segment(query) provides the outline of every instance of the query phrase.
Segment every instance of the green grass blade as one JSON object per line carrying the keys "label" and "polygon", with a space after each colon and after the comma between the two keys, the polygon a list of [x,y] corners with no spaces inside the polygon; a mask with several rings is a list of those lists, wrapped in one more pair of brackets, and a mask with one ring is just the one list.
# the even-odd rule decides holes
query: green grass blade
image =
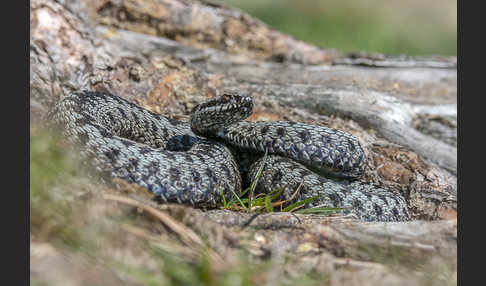
{"label": "green grass blade", "polygon": [[249,187],[244,190],[240,192],[239,196],[240,198],[247,193],[250,189]]}
{"label": "green grass blade", "polygon": [[249,201],[249,209],[253,208],[252,207],[252,199],[254,191],[258,182],[259,178],[260,177],[266,160],[267,156],[268,149],[266,149],[264,156],[258,170],[254,180],[252,182],[250,186]]}
{"label": "green grass blade", "polygon": [[270,213],[274,211],[274,209],[272,205],[272,202],[271,197],[272,196],[268,195],[266,196],[265,197],[265,208],[268,213]]}
{"label": "green grass blade", "polygon": [[315,208],[309,208],[295,211],[295,213],[302,214],[331,214],[344,210],[344,208],[327,208],[317,207]]}
{"label": "green grass blade", "polygon": [[[242,200],[241,197],[246,194],[249,190],[249,188],[248,188],[244,190],[238,195],[235,195],[235,198],[231,199],[228,203],[228,206],[231,206],[237,203],[241,200]],[[243,199],[244,202],[247,202],[247,199]]]}
{"label": "green grass blade", "polygon": [[248,210],[248,206],[247,208],[241,200],[239,196],[232,190],[233,193],[237,199],[240,203],[241,207],[245,209],[247,212]]}
{"label": "green grass blade", "polygon": [[222,190],[220,188],[220,192],[223,202],[223,208],[227,208],[228,205],[226,199]]}
{"label": "green grass blade", "polygon": [[313,196],[313,197],[305,199],[301,201],[299,201],[288,206],[283,209],[282,211],[287,212],[291,211],[297,207],[298,207],[307,203],[320,197],[318,196]]}
{"label": "green grass blade", "polygon": [[282,188],[274,190],[269,194],[271,197],[271,201],[273,201],[279,197],[283,192],[285,189],[283,186]]}

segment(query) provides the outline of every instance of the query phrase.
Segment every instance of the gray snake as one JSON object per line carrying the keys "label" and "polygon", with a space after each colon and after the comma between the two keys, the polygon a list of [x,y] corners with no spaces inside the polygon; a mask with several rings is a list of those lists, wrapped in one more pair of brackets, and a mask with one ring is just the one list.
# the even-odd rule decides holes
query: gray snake
{"label": "gray snake", "polygon": [[290,203],[318,195],[318,198],[307,203],[306,207],[324,206],[342,208],[344,214],[353,214],[363,221],[402,221],[411,219],[403,196],[373,185],[356,180],[363,172],[365,164],[364,152],[357,138],[345,132],[321,126],[282,121],[250,122],[243,120],[253,112],[253,102],[251,97],[225,94],[195,107],[192,112],[190,122],[184,122],[153,113],[122,98],[108,93],[85,91],[78,91],[63,97],[48,114],[49,121],[62,131],[67,140],[77,146],[82,158],[99,172],[143,186],[163,202],[173,202],[200,207],[216,207],[221,205],[221,193],[228,198],[239,192],[253,180],[260,164],[264,164],[263,171],[256,187],[256,192],[268,193],[277,188],[285,188],[279,199],[289,199],[300,184],[300,189]]}

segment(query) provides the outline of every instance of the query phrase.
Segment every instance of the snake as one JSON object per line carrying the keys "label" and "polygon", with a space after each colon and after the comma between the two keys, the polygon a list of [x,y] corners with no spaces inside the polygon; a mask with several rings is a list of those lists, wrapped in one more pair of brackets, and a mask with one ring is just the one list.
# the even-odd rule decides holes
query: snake
{"label": "snake", "polygon": [[220,208],[226,198],[233,198],[253,183],[254,194],[275,194],[275,190],[280,190],[278,200],[288,205],[304,201],[304,208],[334,208],[345,215],[349,215],[363,221],[407,221],[411,218],[403,195],[374,184],[358,180],[364,172],[366,163],[364,151],[357,137],[346,132],[324,126],[288,121],[245,121],[253,112],[253,97],[231,93],[224,93],[197,105],[191,110],[189,121],[183,121],[152,112],[120,96],[107,92],[79,90],[64,95],[48,113],[47,119],[76,150],[77,154],[97,173],[120,179],[144,187],[161,203],[176,203],[201,208]]}

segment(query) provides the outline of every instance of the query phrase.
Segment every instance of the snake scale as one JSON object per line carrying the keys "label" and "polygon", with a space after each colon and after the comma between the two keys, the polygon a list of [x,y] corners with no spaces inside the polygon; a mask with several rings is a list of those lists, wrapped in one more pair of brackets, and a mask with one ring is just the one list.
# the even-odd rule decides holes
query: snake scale
{"label": "snake scale", "polygon": [[87,162],[99,172],[143,186],[162,202],[173,202],[200,207],[216,207],[222,204],[221,192],[228,199],[255,179],[258,167],[263,166],[255,191],[268,193],[277,188],[285,189],[278,198],[282,200],[291,198],[290,203],[316,196],[320,197],[307,203],[304,207],[326,207],[343,208],[343,214],[352,214],[364,221],[403,221],[411,219],[403,197],[385,189],[356,180],[364,172],[365,158],[363,150],[357,138],[345,132],[321,126],[282,121],[250,122],[242,120],[252,114],[253,102],[251,97],[227,94],[216,97],[193,108],[189,122],[180,121],[153,113],[118,96],[103,92],[77,91],[63,97],[48,114],[48,120],[60,129],[69,142],[77,146],[82,159]]}

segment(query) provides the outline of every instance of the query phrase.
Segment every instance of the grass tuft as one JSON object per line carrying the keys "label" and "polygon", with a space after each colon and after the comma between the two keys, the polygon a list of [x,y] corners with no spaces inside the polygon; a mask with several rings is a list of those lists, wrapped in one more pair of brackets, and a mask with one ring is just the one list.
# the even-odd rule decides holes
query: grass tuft
{"label": "grass tuft", "polygon": [[[280,206],[280,211],[285,212],[293,212],[303,214],[312,214],[329,215],[344,210],[341,208],[325,208],[323,207],[303,209],[299,211],[295,211],[306,204],[320,197],[321,196],[315,196],[295,202],[282,209],[283,205],[293,200],[301,188],[303,181],[301,182],[296,190],[289,199],[281,201],[277,200],[282,193],[284,192],[285,188],[276,189],[267,194],[263,194],[253,195],[263,170],[267,156],[267,152],[265,152],[264,156],[255,176],[249,187],[244,190],[238,195],[233,191],[234,197],[228,202],[222,191],[220,191],[223,203],[223,209],[240,210],[248,212],[263,212],[270,213],[275,211],[273,207]],[[248,193],[248,197],[246,198],[242,197]]]}
{"label": "grass tuft", "polygon": [[70,223],[73,219],[73,194],[70,188],[59,188],[57,193],[50,192],[56,186],[68,184],[71,178],[78,175],[78,170],[73,163],[71,158],[65,155],[62,150],[58,147],[54,136],[50,135],[45,136],[35,136],[31,137],[30,148],[30,225],[31,233],[36,233],[39,240],[47,240],[54,238],[63,245],[75,248],[80,247],[80,236],[78,230]]}

